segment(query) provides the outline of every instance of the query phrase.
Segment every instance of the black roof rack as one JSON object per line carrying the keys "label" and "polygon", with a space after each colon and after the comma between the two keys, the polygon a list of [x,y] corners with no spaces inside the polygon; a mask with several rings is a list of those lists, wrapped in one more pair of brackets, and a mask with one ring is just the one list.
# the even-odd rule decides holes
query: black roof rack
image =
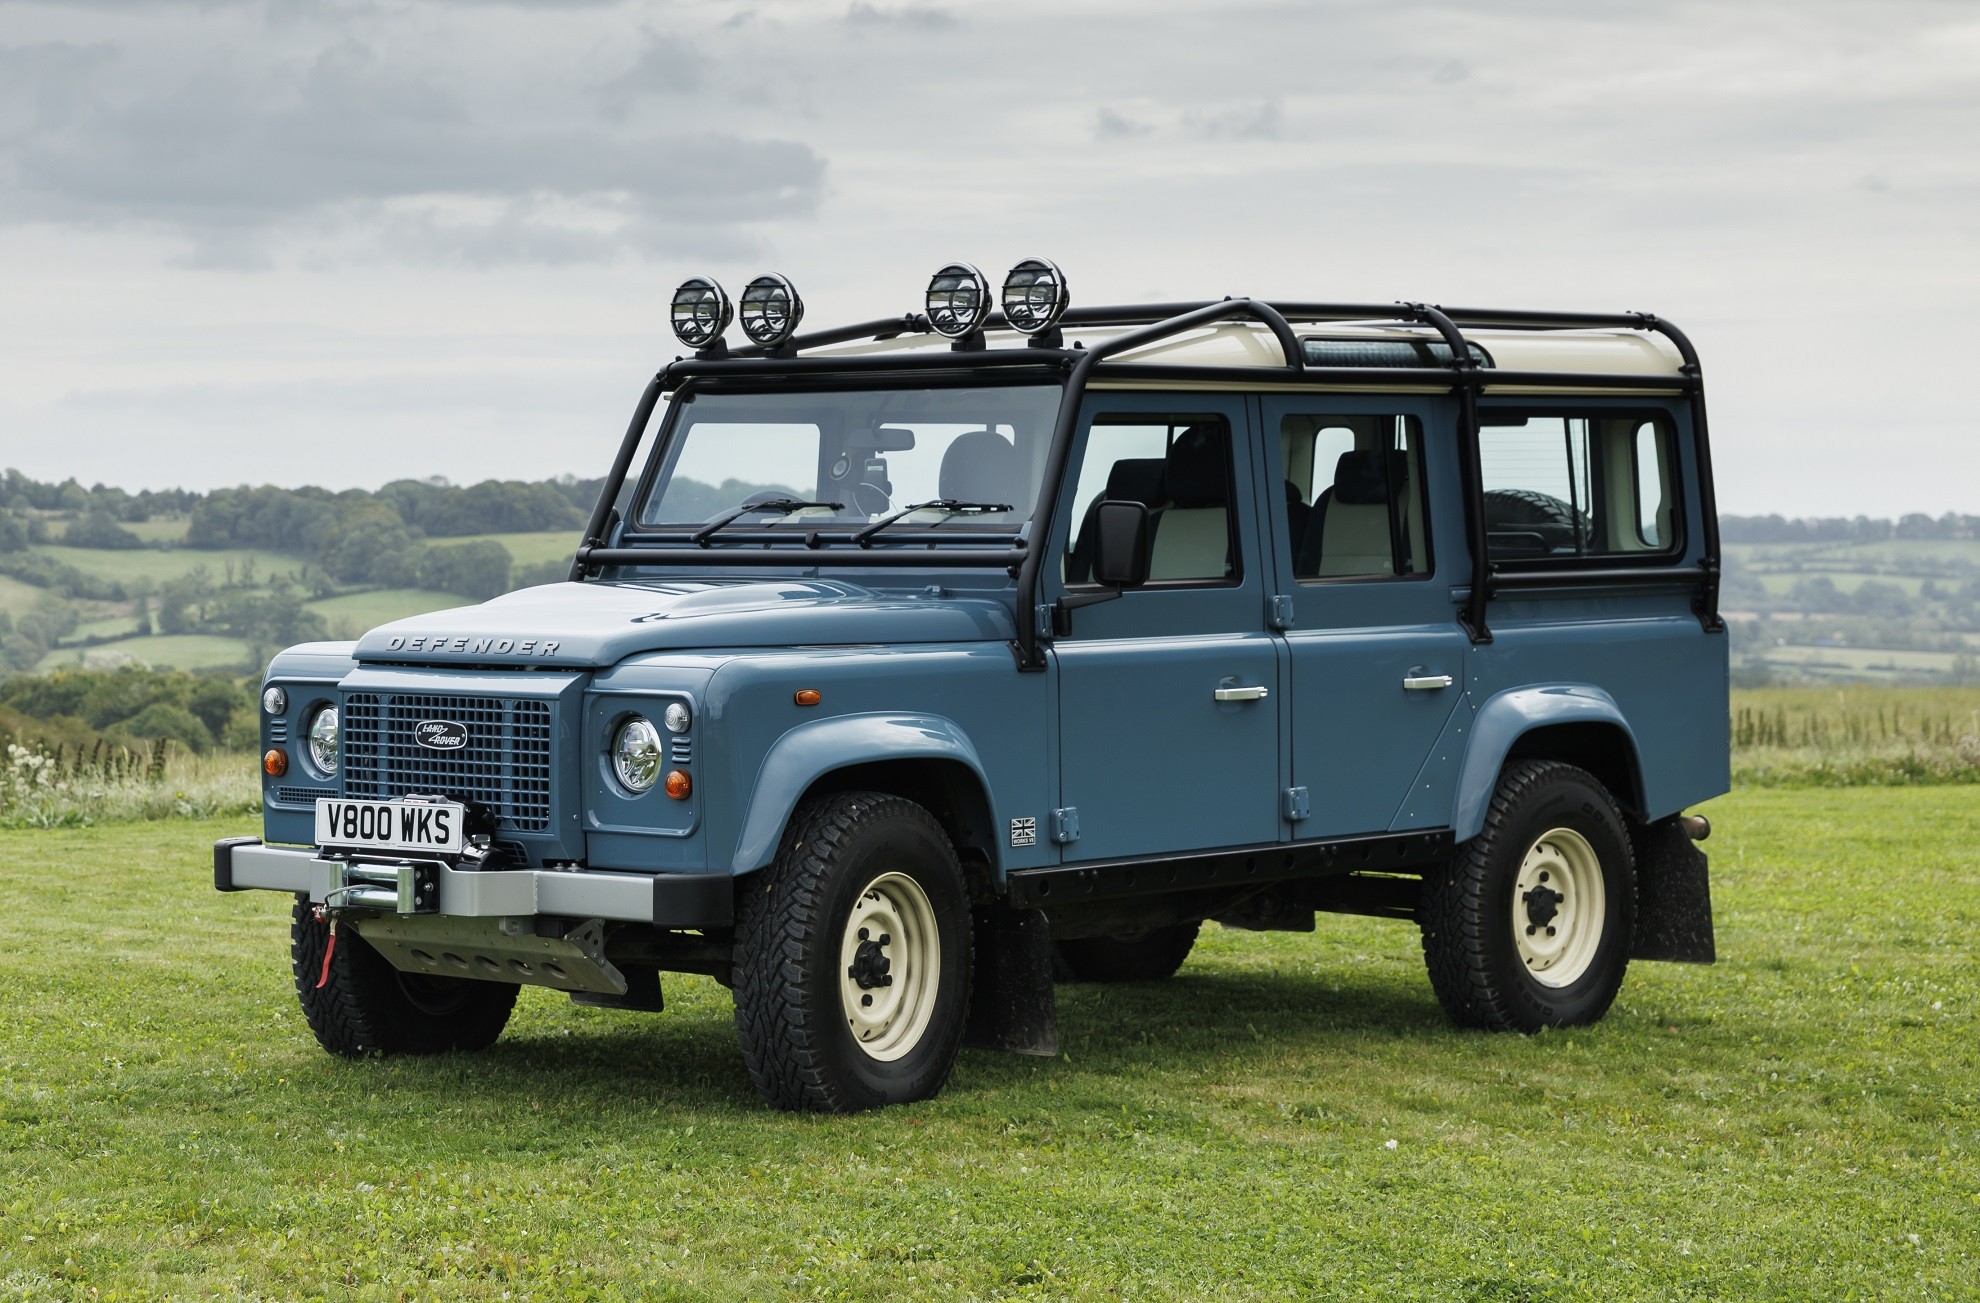
{"label": "black roof rack", "polygon": [[[1459,445],[1473,574],[1461,620],[1474,641],[1490,641],[1486,605],[1495,591],[1614,580],[1608,572],[1496,572],[1488,557],[1477,437],[1477,399],[1486,384],[1527,389],[1625,389],[1679,392],[1690,399],[1705,551],[1699,566],[1646,568],[1628,572],[1634,579],[1695,584],[1694,609],[1705,628],[1716,631],[1720,548],[1701,373],[1697,353],[1683,331],[1652,313],[1605,314],[1440,307],[1423,303],[1349,304],[1228,299],[1195,302],[1070,308],[1056,327],[1018,347],[989,349],[983,333],[1008,326],[1002,312],[989,313],[982,329],[941,350],[806,357],[807,350],[935,333],[924,314],[914,313],[801,334],[774,347],[713,345],[672,363],[653,378],[639,402],[573,560],[571,578],[582,579],[606,565],[689,564],[719,556],[724,563],[926,565],[927,554],[843,548],[816,536],[803,547],[732,550],[602,546],[610,515],[660,395],[698,379],[781,378],[1047,369],[1067,377],[1035,520],[1053,520],[1082,393],[1092,378],[1278,383],[1299,382],[1443,389],[1459,396],[1463,427]],[[1463,328],[1518,331],[1631,330],[1667,337],[1682,359],[1676,375],[1501,370]],[[1286,361],[1280,366],[1209,366],[1108,360],[1184,331],[1234,319],[1250,319],[1274,333]],[[1021,668],[1043,668],[1039,643],[1052,626],[1032,608],[1045,549],[1015,538],[1006,549],[954,550],[942,562],[1012,569],[1018,580],[1018,655]],[[1292,325],[1351,323],[1420,325],[1435,332],[1442,347],[1332,352],[1314,358]],[[1133,328],[1088,347],[1065,348],[1063,330],[1077,326]]]}

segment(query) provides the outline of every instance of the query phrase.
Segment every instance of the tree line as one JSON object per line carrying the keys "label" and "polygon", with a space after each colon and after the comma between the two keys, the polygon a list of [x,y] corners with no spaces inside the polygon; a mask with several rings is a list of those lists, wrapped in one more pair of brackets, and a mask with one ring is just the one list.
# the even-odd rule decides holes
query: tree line
{"label": "tree line", "polygon": [[1828,542],[1869,543],[1890,539],[1961,540],[1980,539],[1980,516],[1948,512],[1936,518],[1923,513],[1910,513],[1896,519],[1860,517],[1847,518],[1785,518],[1777,514],[1760,516],[1721,515],[1720,523],[1722,541],[1733,543],[1795,543]]}

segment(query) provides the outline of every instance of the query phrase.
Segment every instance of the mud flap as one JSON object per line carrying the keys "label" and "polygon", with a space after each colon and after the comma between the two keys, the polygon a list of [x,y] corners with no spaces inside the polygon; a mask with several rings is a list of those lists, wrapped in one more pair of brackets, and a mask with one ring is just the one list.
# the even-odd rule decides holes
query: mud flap
{"label": "mud flap", "polygon": [[1689,836],[1680,819],[1674,816],[1649,825],[1632,825],[1631,834],[1636,862],[1638,895],[1636,931],[1631,955],[1632,959],[1709,964],[1717,960],[1706,855]]}
{"label": "mud flap", "polygon": [[1052,969],[1053,948],[1049,924],[1041,911],[992,907],[974,912],[975,968],[964,1045],[1048,1057],[1059,1053],[1059,1035]]}

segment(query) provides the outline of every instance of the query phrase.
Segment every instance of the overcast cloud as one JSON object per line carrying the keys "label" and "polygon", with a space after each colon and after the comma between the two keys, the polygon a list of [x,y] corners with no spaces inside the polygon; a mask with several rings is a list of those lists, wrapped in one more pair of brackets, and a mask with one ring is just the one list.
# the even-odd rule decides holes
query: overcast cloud
{"label": "overcast cloud", "polygon": [[1980,453],[1962,324],[1980,281],[1980,6],[1946,3],[1665,4],[1193,3],[526,3],[480,0],[0,3],[0,466],[137,486],[597,473],[650,368],[674,354],[661,304],[684,274],[711,273],[733,285],[772,268],[797,280],[816,323],[910,310],[932,268],[960,257],[994,272],[1034,252],[1060,261],[1080,302],[1258,295],[1658,311],[1685,325],[1705,352],[1725,509],[1801,513],[1980,511]]}

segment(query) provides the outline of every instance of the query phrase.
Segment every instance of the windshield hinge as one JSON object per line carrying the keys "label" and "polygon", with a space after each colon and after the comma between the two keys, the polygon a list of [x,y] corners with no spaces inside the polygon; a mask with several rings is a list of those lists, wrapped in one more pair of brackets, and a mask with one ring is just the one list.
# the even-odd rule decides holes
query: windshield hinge
{"label": "windshield hinge", "polygon": [[1289,595],[1275,594],[1270,597],[1268,615],[1268,626],[1276,630],[1285,630],[1293,628],[1295,624],[1293,598]]}

